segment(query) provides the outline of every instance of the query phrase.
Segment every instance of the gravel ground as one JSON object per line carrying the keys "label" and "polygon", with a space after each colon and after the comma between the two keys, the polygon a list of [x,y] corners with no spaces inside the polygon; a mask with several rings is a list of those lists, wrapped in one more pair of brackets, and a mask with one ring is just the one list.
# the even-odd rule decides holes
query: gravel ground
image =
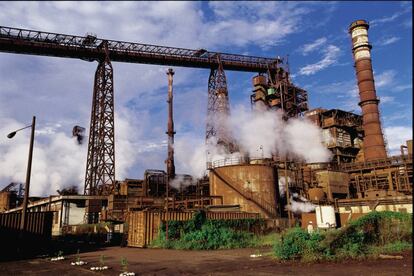
{"label": "gravel ground", "polygon": [[[327,262],[308,264],[293,261],[282,263],[265,254],[270,252],[270,248],[258,249],[241,249],[206,251],[194,251],[174,250],[110,247],[99,250],[80,254],[81,259],[89,264],[82,266],[73,266],[69,264],[75,260],[75,255],[66,256],[66,260],[53,262],[48,259],[37,259],[7,262],[0,263],[0,275],[81,275],[91,275],[95,274],[108,275],[118,275],[122,272],[120,261],[123,256],[128,260],[128,271],[132,271],[139,275],[274,275],[373,275],[377,276],[402,275],[412,275],[412,251],[404,252],[402,260],[371,260],[359,261]],[[99,266],[99,260],[102,253],[105,257],[105,265],[110,266],[109,270],[96,272],[88,269],[92,266]],[[262,253],[264,256],[251,259],[250,254]]]}

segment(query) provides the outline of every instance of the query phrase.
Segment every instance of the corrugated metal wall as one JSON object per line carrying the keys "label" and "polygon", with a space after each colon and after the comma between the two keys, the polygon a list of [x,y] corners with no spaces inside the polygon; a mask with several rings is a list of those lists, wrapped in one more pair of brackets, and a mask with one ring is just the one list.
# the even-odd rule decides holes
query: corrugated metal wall
{"label": "corrugated metal wall", "polygon": [[[195,213],[193,212],[168,212],[138,211],[129,212],[128,218],[128,246],[133,247],[145,247],[151,243],[158,235],[160,226],[162,221],[186,221],[192,219]],[[248,219],[256,219],[260,218],[260,214],[256,213],[236,212],[207,212],[206,215],[207,219],[212,220],[225,220]]]}
{"label": "corrugated metal wall", "polygon": [[[26,232],[27,232],[44,236],[49,236],[51,235],[53,216],[53,212],[27,212],[27,218]],[[20,224],[21,213],[9,213],[5,214],[0,214],[0,228],[2,229],[15,230],[19,230]]]}

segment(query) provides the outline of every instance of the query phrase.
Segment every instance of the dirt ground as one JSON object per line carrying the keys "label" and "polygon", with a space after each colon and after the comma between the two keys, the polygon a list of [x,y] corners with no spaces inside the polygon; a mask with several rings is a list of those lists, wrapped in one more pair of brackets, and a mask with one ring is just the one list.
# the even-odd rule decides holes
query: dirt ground
{"label": "dirt ground", "polygon": [[[260,253],[265,254],[270,252],[270,248],[258,249],[242,249],[207,251],[186,251],[176,250],[108,247],[101,250],[79,254],[82,260],[89,263],[81,267],[69,265],[75,259],[75,255],[66,256],[66,260],[53,262],[48,259],[35,259],[0,263],[0,275],[91,275],[95,274],[112,275],[119,275],[121,271],[120,259],[124,256],[128,262],[128,271],[132,271],[139,275],[273,275],[373,275],[377,276],[382,275],[412,275],[412,251],[404,252],[402,260],[378,260],[331,262],[308,264],[293,261],[284,263],[279,262],[268,256],[253,258],[249,255]],[[99,266],[99,260],[102,253],[105,257],[105,264],[111,268],[103,272],[96,272],[88,269],[92,266]]]}

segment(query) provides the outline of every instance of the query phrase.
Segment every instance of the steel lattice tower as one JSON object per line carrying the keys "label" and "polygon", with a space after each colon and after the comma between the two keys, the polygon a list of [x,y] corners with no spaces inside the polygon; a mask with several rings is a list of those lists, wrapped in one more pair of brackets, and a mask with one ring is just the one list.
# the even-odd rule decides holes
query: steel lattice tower
{"label": "steel lattice tower", "polygon": [[216,143],[223,146],[230,153],[235,151],[235,144],[231,136],[230,131],[227,126],[227,120],[230,114],[229,102],[226,77],[219,55],[217,55],[218,63],[218,68],[211,68],[208,84],[208,98],[207,115],[206,138],[206,143],[208,144],[214,143],[212,138],[215,138]]}
{"label": "steel lattice tower", "polygon": [[109,56],[108,45],[105,40],[101,45],[105,51],[105,56],[99,63],[95,75],[90,130],[86,170],[84,195],[105,195],[110,193],[114,187],[115,181],[115,152],[114,129],[114,101],[113,78],[113,68]]}

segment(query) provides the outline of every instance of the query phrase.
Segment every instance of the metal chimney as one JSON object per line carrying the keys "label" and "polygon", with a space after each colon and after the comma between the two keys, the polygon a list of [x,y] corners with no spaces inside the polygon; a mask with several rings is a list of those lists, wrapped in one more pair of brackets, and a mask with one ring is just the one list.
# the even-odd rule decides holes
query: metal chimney
{"label": "metal chimney", "polygon": [[369,24],[364,20],[357,20],[350,25],[349,29],[352,39],[352,50],[354,58],[360,98],[359,104],[362,110],[364,135],[363,148],[365,161],[379,159],[387,158],[383,134],[381,128],[380,118],[378,106],[379,100],[376,95],[371,60],[370,50],[372,47],[368,41],[368,34]]}
{"label": "metal chimney", "polygon": [[173,77],[174,73],[173,69],[169,68],[167,72],[168,78],[168,101],[167,99],[168,107],[168,129],[166,133],[168,136],[168,156],[166,161],[167,167],[167,174],[169,178],[169,179],[173,179],[175,176],[174,153],[174,135],[176,132],[174,131],[173,114]]}

